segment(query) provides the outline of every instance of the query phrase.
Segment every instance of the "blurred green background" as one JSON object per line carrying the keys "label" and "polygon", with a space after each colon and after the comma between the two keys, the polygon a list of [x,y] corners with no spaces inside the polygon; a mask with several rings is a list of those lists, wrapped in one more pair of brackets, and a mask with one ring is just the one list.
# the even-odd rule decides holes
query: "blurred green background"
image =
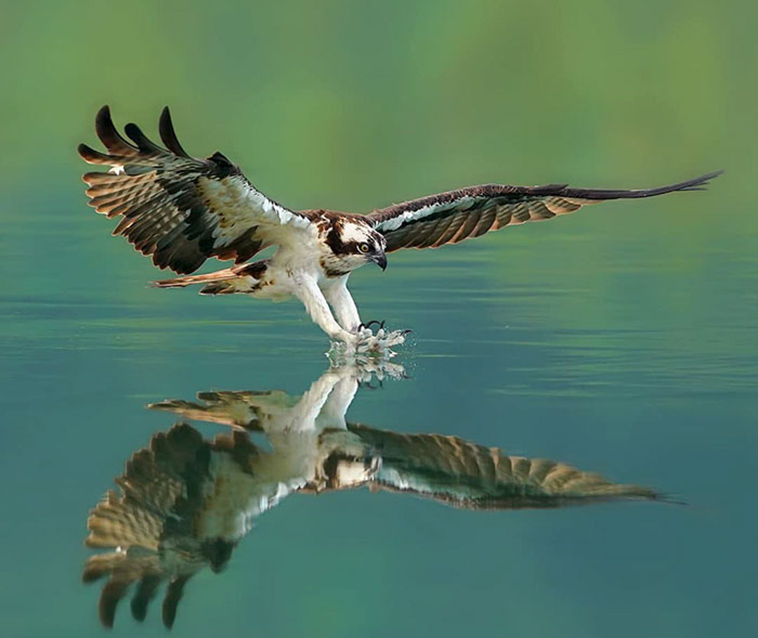
{"label": "blurred green background", "polygon": [[[282,505],[239,547],[228,573],[191,583],[174,634],[388,635],[517,632],[523,636],[755,635],[758,518],[750,504],[757,446],[755,380],[758,369],[758,223],[752,190],[756,172],[758,46],[755,41],[758,5],[747,2],[579,0],[574,2],[450,1],[398,2],[13,2],[1,2],[0,199],[0,333],[3,424],[0,442],[0,480],[12,487],[0,525],[0,635],[100,635],[95,612],[97,591],[79,584],[86,516],[130,454],[171,421],[142,411],[143,403],[215,389],[304,391],[324,368],[325,339],[298,307],[152,290],[144,284],[160,274],[124,241],[108,237],[113,224],[87,208],[77,143],[96,145],[93,116],[102,104],[110,104],[117,126],[133,120],[154,138],[160,109],[169,104],[181,144],[197,157],[221,150],[266,194],[291,207],[361,211],[468,184],[569,182],[580,187],[649,187],[725,168],[708,192],[605,205],[547,224],[530,224],[450,248],[392,255],[387,273],[366,269],[350,281],[363,316],[415,329],[417,343],[401,355],[414,378],[356,399],[356,418],[380,428],[454,434],[528,456],[544,456],[680,495],[696,505],[691,510],[633,505],[483,517],[362,493]],[[123,609],[115,630],[139,636],[162,635],[156,611],[137,629]]]}
{"label": "blurred green background", "polygon": [[[126,246],[103,238],[108,223],[86,214],[84,195],[73,187],[84,167],[73,150],[79,141],[94,142],[93,119],[99,105],[111,104],[117,124],[135,121],[153,135],[161,106],[171,104],[181,141],[200,157],[219,149],[237,161],[264,192],[290,206],[364,211],[409,198],[474,183],[495,182],[526,184],[565,181],[583,187],[640,187],[678,180],[718,168],[728,169],[717,185],[719,196],[693,209],[691,196],[662,201],[660,215],[645,215],[638,207],[609,221],[593,218],[617,237],[643,224],[650,227],[651,254],[676,249],[692,267],[702,266],[703,250],[726,232],[752,245],[757,227],[750,190],[756,163],[755,122],[758,64],[753,28],[758,9],[749,3],[584,1],[576,2],[225,2],[212,6],[198,2],[4,2],[1,30],[4,58],[0,129],[3,238],[5,285],[16,295],[40,285],[43,274],[29,267],[29,256],[52,258],[75,280],[95,264],[107,271],[149,272],[148,263],[132,256]],[[612,286],[603,267],[609,251],[603,240],[568,253],[567,258],[591,261],[596,285]],[[68,241],[44,241],[38,233],[54,227]],[[564,230],[538,227],[521,235],[544,237]],[[20,244],[9,239],[19,233],[27,239]],[[508,241],[498,241],[498,250],[508,251]],[[118,294],[139,294],[128,287]]]}
{"label": "blurred green background", "polygon": [[[74,199],[72,184],[84,167],[73,151],[78,141],[94,142],[93,115],[104,102],[112,106],[117,123],[135,121],[154,134],[160,107],[171,104],[180,137],[193,154],[204,156],[219,148],[237,161],[262,190],[291,206],[363,211],[424,194],[475,183],[494,182],[525,184],[564,181],[583,186],[648,186],[720,168],[729,171],[718,183],[720,197],[693,211],[690,197],[663,203],[666,214],[641,221],[634,213],[613,218],[614,233],[650,223],[658,249],[692,247],[692,260],[726,225],[732,234],[756,236],[749,189],[756,162],[755,122],[758,64],[753,28],[758,9],[749,3],[584,1],[567,3],[551,2],[224,2],[212,7],[200,2],[58,2],[4,3],[1,32],[4,58],[1,116],[3,223],[31,230],[36,223],[60,223],[61,207]],[[34,276],[24,258],[28,248],[4,263],[13,291],[22,290]],[[127,254],[124,247],[104,240],[80,253],[99,263]],[[66,223],[78,237],[97,226],[84,212]],[[580,257],[603,264],[604,245],[584,246]],[[58,205],[28,210],[55,185]],[[117,268],[138,269],[140,260],[128,256]],[[56,255],[61,248],[35,243],[34,250]]]}

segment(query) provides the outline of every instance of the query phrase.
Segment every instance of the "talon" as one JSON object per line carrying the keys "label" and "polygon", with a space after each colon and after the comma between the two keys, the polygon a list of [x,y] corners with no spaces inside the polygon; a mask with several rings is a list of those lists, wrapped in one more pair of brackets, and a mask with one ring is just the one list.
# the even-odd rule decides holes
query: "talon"
{"label": "talon", "polygon": [[359,326],[359,330],[363,329],[367,329],[370,330],[372,325],[377,324],[380,328],[384,326],[384,322],[380,322],[376,320],[372,320],[366,323],[361,323]]}

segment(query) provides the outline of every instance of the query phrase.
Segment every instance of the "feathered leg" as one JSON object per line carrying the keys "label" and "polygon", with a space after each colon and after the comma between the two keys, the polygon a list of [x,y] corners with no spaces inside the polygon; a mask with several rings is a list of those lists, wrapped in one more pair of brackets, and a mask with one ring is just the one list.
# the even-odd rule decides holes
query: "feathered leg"
{"label": "feathered leg", "polygon": [[330,338],[350,344],[355,344],[357,340],[357,335],[345,330],[334,318],[324,294],[314,279],[305,275],[296,277],[295,295],[301,300],[312,319]]}
{"label": "feathered leg", "polygon": [[334,311],[341,326],[349,332],[357,332],[361,322],[357,307],[347,287],[347,282],[349,275],[345,275],[326,284],[321,284],[321,288],[327,301]]}
{"label": "feathered leg", "polygon": [[402,344],[408,331],[397,330],[393,331],[385,330],[383,321],[374,335],[370,329],[370,324],[364,325],[361,321],[357,307],[347,287],[347,282],[349,275],[346,275],[321,286],[326,299],[333,309],[342,328],[357,335],[359,344],[358,348],[359,352],[372,352],[380,354],[387,354],[393,346]]}

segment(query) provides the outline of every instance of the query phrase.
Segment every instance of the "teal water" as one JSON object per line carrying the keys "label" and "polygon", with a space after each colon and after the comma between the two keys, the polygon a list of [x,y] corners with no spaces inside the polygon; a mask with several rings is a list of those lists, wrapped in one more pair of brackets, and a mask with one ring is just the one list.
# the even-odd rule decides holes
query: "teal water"
{"label": "teal water", "polygon": [[[83,565],[97,552],[84,546],[88,515],[123,472],[128,458],[183,417],[144,408],[163,399],[194,400],[197,392],[281,390],[297,398],[327,371],[326,342],[296,302],[280,305],[147,287],[160,274],[123,241],[109,237],[112,225],[87,207],[76,144],[94,143],[93,118],[100,105],[110,103],[117,126],[134,120],[153,138],[160,108],[170,104],[179,138],[193,156],[222,151],[266,194],[291,207],[359,211],[470,184],[569,182],[577,187],[646,188],[726,168],[707,192],[597,206],[549,223],[524,225],[453,247],[391,255],[388,271],[364,268],[350,282],[363,317],[415,332],[397,358],[410,377],[357,391],[347,420],[394,433],[451,435],[514,455],[562,462],[620,483],[643,485],[689,504],[625,501],[544,510],[470,511],[403,494],[363,489],[289,496],[258,518],[219,575],[206,568],[187,581],[172,636],[429,636],[492,635],[596,637],[757,635],[758,515],[753,504],[758,432],[758,266],[755,204],[758,4],[745,2],[622,0],[526,3],[503,0],[383,2],[257,2],[109,3],[37,1],[2,4],[0,152],[0,479],[3,509],[0,526],[0,637],[165,636],[158,595],[140,626],[122,601],[111,632],[101,627],[97,609],[102,583],[82,584]],[[229,430],[226,425],[192,422],[206,441]],[[252,440],[265,451],[272,447],[257,433]]]}
{"label": "teal water", "polygon": [[[347,420],[402,433],[444,433],[531,458],[549,458],[626,483],[645,485],[689,503],[617,502],[576,508],[487,512],[458,510],[409,496],[361,490],[311,496],[293,495],[258,519],[221,575],[205,570],[188,582],[173,631],[185,637],[213,632],[288,635],[386,635],[515,632],[525,635],[715,635],[727,627],[748,636],[758,625],[754,604],[758,517],[751,505],[756,444],[756,263],[739,238],[723,233],[698,250],[699,266],[691,266],[691,246],[658,251],[645,223],[620,229],[630,215],[649,220],[666,213],[670,199],[591,209],[566,220],[504,232],[453,248],[393,256],[387,273],[367,269],[353,275],[353,288],[364,315],[414,329],[414,340],[396,357],[411,378],[385,381],[380,389],[359,389]],[[97,616],[98,585],[81,584],[82,565],[93,552],[83,546],[87,517],[132,454],[179,419],[144,409],[146,403],[172,398],[192,400],[198,391],[279,389],[298,396],[327,369],[325,339],[296,305],[212,298],[145,287],[154,271],[125,245],[107,237],[104,220],[87,214],[78,200],[53,203],[43,195],[32,210],[38,240],[48,246],[47,255],[5,297],[2,309],[4,413],[1,480],[5,484],[0,608],[5,636],[102,635]],[[117,635],[162,635],[159,600],[139,628],[124,603],[117,612]],[[17,223],[4,238],[9,255],[22,249],[28,229]],[[707,194],[687,194],[690,206],[712,206],[718,181]],[[602,277],[587,247],[604,244]],[[105,244],[114,250],[112,261],[97,264],[92,257]],[[207,439],[225,430],[223,425],[196,424]]]}

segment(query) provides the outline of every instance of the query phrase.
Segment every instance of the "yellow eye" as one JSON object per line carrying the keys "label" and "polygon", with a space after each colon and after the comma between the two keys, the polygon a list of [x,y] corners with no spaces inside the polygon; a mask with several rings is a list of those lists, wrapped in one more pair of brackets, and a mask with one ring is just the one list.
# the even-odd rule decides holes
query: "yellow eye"
{"label": "yellow eye", "polygon": [[361,243],[359,246],[359,250],[363,253],[367,253],[370,251],[370,247],[368,243]]}

